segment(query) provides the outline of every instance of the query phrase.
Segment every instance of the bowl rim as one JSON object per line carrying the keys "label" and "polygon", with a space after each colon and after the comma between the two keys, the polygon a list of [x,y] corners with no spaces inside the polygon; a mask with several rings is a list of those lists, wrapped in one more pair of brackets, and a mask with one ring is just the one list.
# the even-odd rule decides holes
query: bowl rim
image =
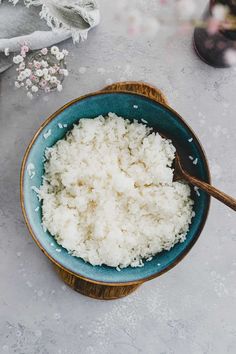
{"label": "bowl rim", "polygon": [[76,277],[94,284],[109,286],[126,286],[140,284],[153,279],[169,271],[182,261],[192,248],[198,239],[206,223],[209,213],[211,198],[207,194],[206,209],[203,215],[199,229],[195,236],[185,249],[182,254],[179,255],[176,260],[161,271],[157,271],[151,275],[138,280],[118,282],[109,282],[99,281],[86,277],[67,268],[56,260],[44,249],[32,228],[26,212],[24,197],[24,187],[25,165],[32,147],[43,129],[57,116],[66,109],[72,105],[87,98],[100,95],[119,94],[119,93],[144,97],[156,104],[161,105],[164,109],[168,110],[190,131],[201,151],[208,183],[211,183],[211,178],[208,161],[204,148],[193,130],[186,122],[181,115],[168,105],[158,102],[153,98],[148,97],[144,94],[133,92],[129,92],[121,89],[111,90],[104,89],[83,95],[70,101],[65,104],[52,114],[40,125],[27,147],[22,160],[20,172],[20,203],[25,223],[31,236],[36,244],[52,263],[61,269]]}

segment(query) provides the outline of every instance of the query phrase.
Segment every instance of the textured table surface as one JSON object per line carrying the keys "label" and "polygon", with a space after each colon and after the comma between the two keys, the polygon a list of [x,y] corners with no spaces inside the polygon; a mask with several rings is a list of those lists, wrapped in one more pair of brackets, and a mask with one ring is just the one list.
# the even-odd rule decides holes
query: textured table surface
{"label": "textured table surface", "polygon": [[110,302],[92,300],[76,293],[61,282],[50,263],[33,242],[24,224],[19,203],[19,172],[23,154],[31,137],[42,122],[61,105],[78,96],[101,88],[112,81],[125,80],[143,80],[159,87],[167,96],[171,106],[179,112],[194,129],[204,146],[209,159],[214,184],[229,194],[236,196],[236,161],[235,157],[236,145],[235,133],[236,129],[236,71],[232,69],[217,70],[202,63],[194,54],[191,44],[191,33],[173,35],[168,39],[161,33],[151,40],[139,38],[133,39],[122,36],[113,21],[111,1],[102,0],[102,24],[89,34],[89,39],[76,47],[69,41],[61,45],[69,50],[68,65],[71,74],[64,84],[64,90],[61,94],[56,93],[30,101],[23,92],[14,89],[14,67],[0,76],[0,276],[1,280],[0,301],[0,353],[39,354],[75,354],[79,353],[114,354],[126,353],[169,354],[236,353],[236,347],[236,255],[236,224],[235,214],[219,202],[212,200],[209,218],[201,237],[187,257],[176,267],[166,274],[141,286],[135,293],[124,299]]}

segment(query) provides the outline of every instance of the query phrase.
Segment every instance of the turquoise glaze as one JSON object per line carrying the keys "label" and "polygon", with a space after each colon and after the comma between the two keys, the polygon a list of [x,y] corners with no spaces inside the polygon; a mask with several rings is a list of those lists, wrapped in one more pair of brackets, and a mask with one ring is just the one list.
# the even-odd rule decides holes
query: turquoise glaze
{"label": "turquoise glaze", "polygon": [[[186,156],[185,161],[186,168],[194,175],[209,182],[208,168],[204,154],[194,134],[176,113],[170,109],[148,98],[131,93],[100,93],[95,95],[88,96],[68,106],[55,115],[53,119],[41,128],[27,156],[23,174],[23,200],[26,217],[35,237],[47,254],[66,269],[74,273],[98,282],[113,283],[120,283],[133,282],[156,276],[174,266],[185,255],[195,242],[203,228],[209,207],[209,196],[201,191],[199,198],[193,190],[192,194],[195,202],[194,210],[196,214],[191,225],[185,242],[177,244],[168,252],[163,252],[157,255],[150,261],[145,263],[144,267],[134,268],[129,267],[118,272],[115,268],[104,266],[93,266],[79,258],[69,255],[65,249],[58,245],[50,233],[43,231],[41,224],[41,207],[35,192],[32,190],[32,186],[40,187],[42,180],[43,170],[43,159],[45,148],[51,146],[65,136],[66,132],[72,128],[74,123],[78,123],[80,118],[93,118],[99,115],[105,115],[109,112],[114,112],[118,115],[130,119],[146,120],[149,125],[166,136],[171,138],[180,151],[180,155]],[[36,173],[31,179],[26,169],[29,163],[34,164]],[[190,155],[198,159],[197,165],[193,165],[188,156]],[[57,126],[59,122],[68,126],[61,129]],[[51,134],[45,139],[44,134],[51,130]],[[193,138],[192,143],[187,140]]]}

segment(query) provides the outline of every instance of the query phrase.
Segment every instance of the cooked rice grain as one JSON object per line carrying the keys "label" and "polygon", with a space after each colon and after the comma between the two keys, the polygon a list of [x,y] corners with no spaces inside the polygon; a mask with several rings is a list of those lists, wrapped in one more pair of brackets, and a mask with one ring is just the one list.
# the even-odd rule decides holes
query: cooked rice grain
{"label": "cooked rice grain", "polygon": [[164,250],[169,250],[178,242],[184,241],[193,215],[192,207],[193,203],[190,197],[190,189],[188,185],[180,182],[173,182],[173,171],[171,167],[175,154],[175,149],[171,142],[152,132],[150,128],[136,121],[132,123],[111,113],[105,118],[101,116],[94,119],[81,119],[67,135],[65,139],[60,140],[52,147],[46,150],[45,175],[39,192],[42,199],[43,224],[55,238],[59,244],[65,248],[74,256],[80,257],[94,265],[100,265],[105,264],[112,267],[143,266],[143,261]]}

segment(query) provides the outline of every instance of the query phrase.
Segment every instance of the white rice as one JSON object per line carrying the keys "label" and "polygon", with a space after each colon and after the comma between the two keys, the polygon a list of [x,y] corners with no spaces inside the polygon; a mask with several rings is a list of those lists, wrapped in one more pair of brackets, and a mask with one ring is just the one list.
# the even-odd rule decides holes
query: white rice
{"label": "white rice", "polygon": [[184,241],[193,215],[192,207],[193,203],[190,197],[190,189],[188,185],[180,182],[173,182],[173,171],[171,167],[175,153],[175,149],[171,142],[154,133],[146,126],[135,121],[132,123],[110,112],[107,118],[100,116],[94,119],[83,119],[67,134],[66,138],[59,141],[52,147],[46,150],[45,175],[39,192],[42,199],[43,225],[54,236],[58,243],[68,250],[74,256],[80,257],[94,265],[100,265],[105,264],[112,267],[143,266],[143,261],[164,250],[169,250],[178,242]]}

